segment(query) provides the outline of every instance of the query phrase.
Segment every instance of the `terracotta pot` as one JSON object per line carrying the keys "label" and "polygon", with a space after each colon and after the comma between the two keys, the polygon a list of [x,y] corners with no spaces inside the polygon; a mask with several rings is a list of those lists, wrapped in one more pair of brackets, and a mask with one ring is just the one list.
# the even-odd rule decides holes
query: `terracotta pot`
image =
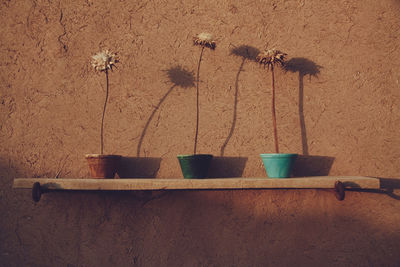
{"label": "terracotta pot", "polygon": [[90,171],[91,178],[114,178],[121,156],[117,155],[92,154],[88,154],[85,156],[88,162]]}

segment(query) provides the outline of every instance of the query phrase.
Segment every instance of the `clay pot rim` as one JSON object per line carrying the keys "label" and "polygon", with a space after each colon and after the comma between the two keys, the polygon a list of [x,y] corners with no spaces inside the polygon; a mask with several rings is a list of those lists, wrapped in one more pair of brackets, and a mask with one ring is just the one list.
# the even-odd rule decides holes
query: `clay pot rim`
{"label": "clay pot rim", "polygon": [[119,158],[123,157],[121,155],[107,154],[87,154],[86,153],[85,158]]}

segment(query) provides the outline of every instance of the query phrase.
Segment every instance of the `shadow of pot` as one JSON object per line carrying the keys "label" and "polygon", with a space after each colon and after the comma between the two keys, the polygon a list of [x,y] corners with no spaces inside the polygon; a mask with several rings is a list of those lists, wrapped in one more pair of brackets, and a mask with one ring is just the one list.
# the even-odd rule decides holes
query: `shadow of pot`
{"label": "shadow of pot", "polygon": [[214,155],[208,154],[194,154],[190,155],[178,155],[177,157],[179,161],[183,176],[185,179],[200,178],[207,178],[209,169],[213,156]]}
{"label": "shadow of pot", "polygon": [[269,178],[287,178],[291,177],[291,174],[298,154],[289,154],[280,153],[276,154],[260,154],[266,171]]}
{"label": "shadow of pot", "polygon": [[209,178],[229,178],[242,177],[242,175],[248,159],[247,157],[219,157],[217,156],[212,159],[209,170],[208,175]]}
{"label": "shadow of pot", "polygon": [[335,159],[334,157],[325,156],[309,155],[299,155],[295,162],[293,174],[296,177],[322,176],[328,176],[332,166]]}
{"label": "shadow of pot", "polygon": [[116,174],[118,165],[121,158],[121,156],[117,155],[92,154],[88,154],[85,156],[87,160],[89,165],[90,173],[91,178],[101,179],[108,178],[114,178],[115,174]]}
{"label": "shadow of pot", "polygon": [[125,157],[121,157],[117,173],[121,179],[126,178],[155,178],[160,168],[161,158],[149,157],[127,157],[123,156]]}

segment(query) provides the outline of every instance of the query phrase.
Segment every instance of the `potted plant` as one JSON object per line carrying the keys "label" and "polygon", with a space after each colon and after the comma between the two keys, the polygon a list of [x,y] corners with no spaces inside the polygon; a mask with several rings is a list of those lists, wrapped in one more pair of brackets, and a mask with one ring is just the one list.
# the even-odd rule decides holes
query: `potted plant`
{"label": "potted plant", "polygon": [[213,50],[216,48],[216,44],[214,40],[212,35],[208,33],[201,33],[192,39],[195,46],[200,46],[201,50],[199,59],[198,64],[197,72],[196,89],[196,124],[194,144],[194,150],[193,154],[185,155],[177,155],[181,167],[184,178],[206,178],[208,174],[208,170],[213,156],[210,154],[197,154],[197,147],[199,127],[199,79],[200,67],[204,50],[207,48]]}
{"label": "potted plant", "polygon": [[100,154],[87,154],[86,157],[89,165],[91,177],[94,178],[114,178],[115,174],[117,170],[118,163],[121,157],[120,155],[116,155],[104,154],[104,144],[103,140],[104,122],[106,108],[108,100],[109,92],[109,70],[112,70],[112,68],[118,61],[115,54],[111,53],[107,49],[92,56],[92,65],[96,71],[104,72],[106,79],[106,95],[103,110],[101,123],[100,138]]}
{"label": "potted plant", "polygon": [[275,66],[283,67],[285,63],[285,58],[287,54],[275,49],[267,50],[258,54],[256,61],[265,68],[271,72],[272,92],[272,105],[271,109],[272,113],[273,129],[275,149],[275,153],[264,154],[260,154],[264,164],[267,174],[271,178],[285,178],[290,177],[295,161],[298,155],[293,153],[279,153],[279,149],[277,129],[275,106],[275,85],[274,70]]}

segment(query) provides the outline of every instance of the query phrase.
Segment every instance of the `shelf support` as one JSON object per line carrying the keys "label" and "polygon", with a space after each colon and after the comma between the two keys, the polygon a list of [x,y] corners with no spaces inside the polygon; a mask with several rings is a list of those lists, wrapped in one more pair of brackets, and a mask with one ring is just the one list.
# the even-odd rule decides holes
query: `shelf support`
{"label": "shelf support", "polygon": [[340,181],[336,181],[334,187],[334,192],[335,196],[339,201],[343,201],[345,197],[345,188],[344,184]]}
{"label": "shelf support", "polygon": [[263,177],[259,178],[223,178],[201,179],[189,179],[151,178],[153,179],[143,178],[111,179],[61,178],[57,179],[53,178],[15,178],[13,188],[18,189],[28,189],[32,191],[32,199],[36,202],[40,201],[42,194],[54,191],[71,191],[75,190],[84,191],[123,191],[170,190],[233,190],[238,189],[242,190],[246,189],[255,190],[282,189],[324,189],[334,194],[337,200],[341,201],[345,199],[345,191],[376,190],[381,191],[380,179],[371,177],[343,176],[321,176],[317,177],[309,177],[278,179],[271,179]]}
{"label": "shelf support", "polygon": [[[47,186],[43,186],[38,182],[34,182],[32,188],[32,198],[34,202],[39,202],[43,194],[47,193],[51,190],[50,188],[49,190]],[[345,191],[346,189],[343,182],[339,181],[336,181],[332,190],[337,200],[342,201],[344,200],[345,196]],[[294,188],[285,188],[288,189],[296,189]],[[323,189],[321,188],[314,188],[317,189]]]}
{"label": "shelf support", "polygon": [[44,188],[44,186],[43,188],[39,182],[35,182],[33,185],[32,190],[32,198],[34,202],[39,202],[41,198],[41,195],[48,192],[49,191]]}

